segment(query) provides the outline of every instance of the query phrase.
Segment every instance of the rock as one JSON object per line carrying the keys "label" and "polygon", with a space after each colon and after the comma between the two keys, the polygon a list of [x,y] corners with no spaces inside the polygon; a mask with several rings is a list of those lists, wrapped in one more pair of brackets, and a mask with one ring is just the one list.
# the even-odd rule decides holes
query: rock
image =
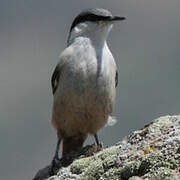
{"label": "rock", "polygon": [[136,176],[132,176],[132,177],[127,180],[144,180],[140,177]]}
{"label": "rock", "polygon": [[61,167],[58,172],[57,175],[47,178],[48,174],[47,171],[49,171],[47,167],[43,170],[39,171],[34,180],[39,180],[43,179],[50,180],[77,180],[118,180],[163,180],[176,180],[180,179],[180,116],[165,116],[157,119],[153,121],[140,130],[134,132],[125,138],[114,146],[104,149],[101,151],[87,157],[82,157],[82,154],[74,160],[71,164],[66,167]]}

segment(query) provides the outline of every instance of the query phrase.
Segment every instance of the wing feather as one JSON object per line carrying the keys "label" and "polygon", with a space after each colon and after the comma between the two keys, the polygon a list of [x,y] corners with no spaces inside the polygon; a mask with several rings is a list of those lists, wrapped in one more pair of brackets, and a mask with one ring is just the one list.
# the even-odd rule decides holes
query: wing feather
{"label": "wing feather", "polygon": [[118,83],[118,71],[116,70],[115,83],[115,87],[117,87]]}
{"label": "wing feather", "polygon": [[52,75],[51,82],[52,89],[53,95],[54,95],[57,89],[59,82],[60,74],[60,70],[59,65],[57,65]]}

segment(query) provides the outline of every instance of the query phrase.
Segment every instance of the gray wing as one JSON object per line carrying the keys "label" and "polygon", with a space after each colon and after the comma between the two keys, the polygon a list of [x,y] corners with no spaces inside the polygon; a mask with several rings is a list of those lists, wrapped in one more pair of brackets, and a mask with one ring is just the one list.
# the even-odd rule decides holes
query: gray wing
{"label": "gray wing", "polygon": [[116,69],[115,82],[115,87],[117,87],[118,83],[118,71]]}
{"label": "gray wing", "polygon": [[[61,72],[59,66],[60,65],[57,65],[53,73],[51,80],[52,89],[53,95],[55,93],[59,83],[59,80]],[[117,87],[118,83],[118,72],[116,69],[115,82],[115,87]]]}
{"label": "gray wing", "polygon": [[72,58],[70,56],[69,50],[72,51],[72,48],[68,49],[70,48],[66,48],[60,55],[59,57],[59,61],[52,75],[51,80],[52,91],[53,95],[54,95],[59,85],[60,78],[63,72],[64,66],[66,66],[67,62],[68,62],[68,58]]}
{"label": "gray wing", "polygon": [[59,83],[60,73],[61,72],[59,66],[60,65],[57,65],[52,75],[51,79],[51,83],[53,95],[55,94],[53,93],[55,93]]}

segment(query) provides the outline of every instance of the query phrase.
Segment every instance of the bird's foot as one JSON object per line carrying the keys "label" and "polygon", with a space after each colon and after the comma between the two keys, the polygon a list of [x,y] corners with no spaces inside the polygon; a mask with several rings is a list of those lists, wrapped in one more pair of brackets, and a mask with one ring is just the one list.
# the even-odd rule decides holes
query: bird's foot
{"label": "bird's foot", "polygon": [[103,142],[101,142],[96,146],[101,150],[104,148]]}
{"label": "bird's foot", "polygon": [[97,145],[96,146],[96,152],[98,152],[104,149],[103,143],[101,142]]}
{"label": "bird's foot", "polygon": [[86,157],[87,157],[91,156],[100,151],[103,150],[103,144],[101,143],[99,143],[99,145],[94,144],[87,146],[87,148],[84,154],[85,156]]}
{"label": "bird's foot", "polygon": [[60,159],[56,157],[54,157],[52,161],[50,167],[51,165],[50,171],[50,175],[52,175],[50,176],[55,175],[56,171],[57,173],[58,167],[59,162],[60,164]]}

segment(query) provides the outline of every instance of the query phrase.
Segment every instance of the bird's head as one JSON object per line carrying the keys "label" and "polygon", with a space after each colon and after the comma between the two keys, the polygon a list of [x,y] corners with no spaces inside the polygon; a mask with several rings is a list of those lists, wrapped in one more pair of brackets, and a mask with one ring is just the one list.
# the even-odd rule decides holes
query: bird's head
{"label": "bird's head", "polygon": [[98,8],[94,8],[92,9],[88,9],[81,12],[74,20],[71,26],[68,39],[68,44],[72,42],[75,38],[80,37],[87,37],[94,40],[101,41],[102,39],[102,41],[106,40],[107,37],[109,33],[112,28],[113,24],[117,21],[121,21],[125,19],[125,17],[115,16],[114,16],[107,10]]}

